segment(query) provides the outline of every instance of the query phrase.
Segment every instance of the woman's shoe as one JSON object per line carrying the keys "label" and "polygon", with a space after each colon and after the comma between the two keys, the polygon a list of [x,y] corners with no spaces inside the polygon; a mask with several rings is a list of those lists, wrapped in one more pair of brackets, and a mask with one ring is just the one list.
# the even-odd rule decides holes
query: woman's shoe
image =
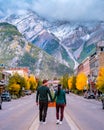
{"label": "woman's shoe", "polygon": [[62,122],[62,121],[60,121],[59,123],[61,126]]}

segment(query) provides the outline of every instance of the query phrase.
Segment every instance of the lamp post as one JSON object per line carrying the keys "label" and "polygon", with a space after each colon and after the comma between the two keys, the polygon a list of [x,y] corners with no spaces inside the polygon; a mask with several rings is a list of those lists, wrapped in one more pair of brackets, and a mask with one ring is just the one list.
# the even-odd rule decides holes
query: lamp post
{"label": "lamp post", "polygon": [[22,96],[24,96],[24,90],[25,90],[23,86],[22,88]]}
{"label": "lamp post", "polygon": [[88,82],[89,90],[92,91],[91,84],[91,77],[92,76],[88,75]]}

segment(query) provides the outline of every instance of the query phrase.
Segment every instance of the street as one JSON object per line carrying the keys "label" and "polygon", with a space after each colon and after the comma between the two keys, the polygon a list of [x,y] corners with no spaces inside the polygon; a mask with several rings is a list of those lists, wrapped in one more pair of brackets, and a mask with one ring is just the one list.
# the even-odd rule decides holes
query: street
{"label": "street", "polygon": [[104,109],[103,111],[101,102],[97,101],[94,99],[86,99],[80,96],[76,96],[72,94],[69,94],[71,95],[67,97],[67,109],[69,110],[67,110],[69,114],[74,121],[79,127],[82,130],[104,130],[104,121],[103,123],[104,117]]}
{"label": "street", "polygon": [[33,121],[38,112],[37,109],[38,111],[37,106],[35,109],[35,96],[33,95],[29,95],[31,96],[27,96],[16,100],[12,100],[11,102],[3,102],[2,106],[2,110],[0,112],[0,130],[28,130],[31,125],[31,124]]}
{"label": "street", "polygon": [[76,96],[76,95],[69,93],[71,94],[67,94],[67,105],[65,108],[63,124],[61,125],[56,125],[55,110],[55,108],[48,108],[47,119],[47,124],[43,125],[44,124],[39,124],[38,118],[38,107],[35,103],[35,94],[29,95],[31,96],[26,96],[19,99],[13,100],[10,102],[3,102],[2,106],[2,110],[0,110],[0,130],[47,130],[59,130],[57,129],[64,130],[103,130],[104,128],[104,124],[103,122],[104,118],[103,113],[104,115],[104,109],[103,111],[101,102],[97,101],[94,99],[86,99],[80,96]]}

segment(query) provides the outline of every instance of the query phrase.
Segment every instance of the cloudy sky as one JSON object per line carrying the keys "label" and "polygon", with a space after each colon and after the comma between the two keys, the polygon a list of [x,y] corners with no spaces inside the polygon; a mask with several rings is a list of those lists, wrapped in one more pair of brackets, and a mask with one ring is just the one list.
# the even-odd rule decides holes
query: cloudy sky
{"label": "cloudy sky", "polygon": [[48,19],[54,19],[70,21],[70,20],[77,21],[75,20],[82,21],[96,20],[100,20],[104,21],[104,0],[0,0],[0,17],[8,15],[12,13],[17,13],[21,14],[26,12],[24,11],[27,9],[32,9],[42,16]]}

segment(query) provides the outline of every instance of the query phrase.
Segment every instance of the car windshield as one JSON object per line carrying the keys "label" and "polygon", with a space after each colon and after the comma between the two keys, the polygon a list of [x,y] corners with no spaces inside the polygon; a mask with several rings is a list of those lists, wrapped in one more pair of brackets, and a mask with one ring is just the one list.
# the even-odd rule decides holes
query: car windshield
{"label": "car windshield", "polygon": [[8,93],[4,93],[4,94],[1,95],[3,96],[10,95]]}

